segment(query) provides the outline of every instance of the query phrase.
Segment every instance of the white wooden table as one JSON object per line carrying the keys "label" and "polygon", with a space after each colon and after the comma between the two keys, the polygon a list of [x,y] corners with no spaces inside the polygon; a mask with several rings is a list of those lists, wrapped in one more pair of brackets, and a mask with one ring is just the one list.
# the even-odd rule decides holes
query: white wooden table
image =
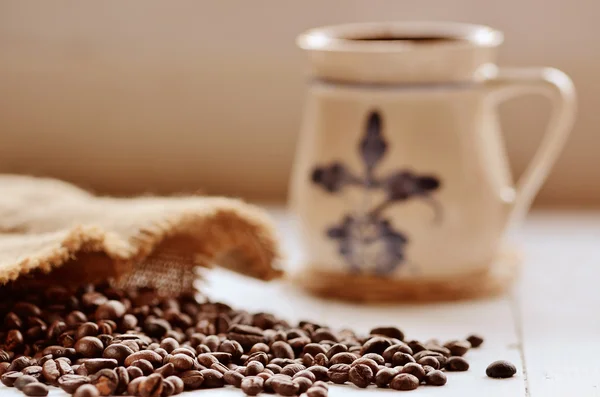
{"label": "white wooden table", "polygon": [[[264,283],[220,270],[208,272],[206,289],[213,298],[248,310],[273,312],[291,321],[306,319],[327,324],[335,328],[349,327],[365,333],[374,325],[392,324],[401,327],[409,338],[427,339],[435,337],[442,340],[463,337],[472,332],[480,333],[487,339],[481,348],[471,350],[467,356],[472,368],[465,373],[449,373],[447,386],[441,387],[420,387],[410,396],[481,397],[583,397],[600,396],[600,230],[600,212],[561,212],[539,211],[533,213],[512,239],[523,247],[525,261],[520,281],[509,295],[495,299],[445,304],[369,306],[322,300],[310,296],[286,283]],[[517,376],[507,380],[493,380],[485,376],[485,366],[497,359],[506,359],[518,366]],[[274,211],[292,265],[298,252],[291,223],[283,211]],[[331,397],[354,396],[368,397],[400,392],[374,389],[360,390],[351,386],[344,387],[332,386],[329,393]],[[236,388],[185,393],[190,396],[243,396]],[[0,396],[22,396],[17,390],[0,387]],[[59,390],[52,390],[51,396],[66,395]]]}

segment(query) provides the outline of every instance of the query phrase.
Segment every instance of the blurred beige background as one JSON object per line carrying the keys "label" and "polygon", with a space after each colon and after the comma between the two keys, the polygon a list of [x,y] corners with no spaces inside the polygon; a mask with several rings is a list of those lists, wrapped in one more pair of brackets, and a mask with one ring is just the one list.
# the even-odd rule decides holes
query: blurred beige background
{"label": "blurred beige background", "polygon": [[[385,0],[223,1],[118,1],[86,2],[2,0],[0,4],[0,171],[57,176],[103,192],[126,194],[151,191],[165,192],[204,189],[209,193],[245,196],[256,199],[284,199],[302,111],[307,65],[304,55],[294,47],[294,36],[310,27],[344,22],[419,19],[450,20],[488,24],[505,31],[506,43],[501,52],[500,63],[512,66],[551,65],[562,69],[572,76],[579,92],[580,110],[575,131],[537,202],[547,204],[600,204],[600,133],[600,111],[595,108],[600,98],[600,1],[593,0],[413,1]],[[523,98],[503,106],[507,144],[515,174],[521,172],[532,155],[542,133],[549,107],[541,98]]]}

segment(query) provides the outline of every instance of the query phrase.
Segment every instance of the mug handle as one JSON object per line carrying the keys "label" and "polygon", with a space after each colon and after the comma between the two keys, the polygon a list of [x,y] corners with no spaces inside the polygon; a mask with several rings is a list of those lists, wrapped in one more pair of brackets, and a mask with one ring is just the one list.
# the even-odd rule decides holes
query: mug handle
{"label": "mug handle", "polygon": [[541,94],[552,101],[553,108],[546,132],[538,149],[524,172],[516,183],[513,207],[508,217],[507,225],[512,225],[517,221],[523,219],[536,194],[547,177],[552,167],[565,144],[575,119],[576,111],[576,98],[575,89],[572,81],[568,75],[558,69],[546,67],[516,68],[499,68],[494,65],[489,65],[483,72],[484,81],[491,89],[499,103],[517,96],[528,94]]}

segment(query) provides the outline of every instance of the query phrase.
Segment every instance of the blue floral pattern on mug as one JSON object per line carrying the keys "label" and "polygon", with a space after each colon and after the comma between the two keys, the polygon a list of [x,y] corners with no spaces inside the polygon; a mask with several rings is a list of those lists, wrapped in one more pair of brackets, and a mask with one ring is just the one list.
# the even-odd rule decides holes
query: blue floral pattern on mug
{"label": "blue floral pattern on mug", "polygon": [[326,232],[327,237],[338,243],[338,253],[342,256],[352,272],[358,273],[366,271],[367,266],[375,274],[383,276],[392,273],[401,265],[406,263],[405,248],[409,241],[406,235],[394,227],[389,219],[385,218],[384,211],[391,206],[412,199],[420,199],[431,205],[434,212],[434,220],[441,219],[441,209],[432,194],[442,186],[440,180],[434,175],[420,175],[408,169],[402,169],[380,177],[375,172],[388,150],[388,144],[382,133],[382,118],[379,112],[375,111],[369,114],[364,135],[358,145],[359,152],[364,169],[360,175],[356,174],[341,162],[333,162],[329,164],[315,167],[311,176],[311,181],[332,195],[341,193],[343,189],[355,187],[363,190],[366,204],[374,191],[383,191],[386,199],[371,208],[363,208],[359,214],[345,214],[342,220],[336,225],[331,226]]}

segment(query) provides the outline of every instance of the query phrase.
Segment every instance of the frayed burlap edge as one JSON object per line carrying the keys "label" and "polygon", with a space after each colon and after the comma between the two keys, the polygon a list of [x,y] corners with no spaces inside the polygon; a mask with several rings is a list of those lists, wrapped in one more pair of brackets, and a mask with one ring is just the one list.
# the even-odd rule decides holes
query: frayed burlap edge
{"label": "frayed burlap edge", "polygon": [[68,263],[73,271],[60,273],[60,277],[75,278],[70,282],[86,282],[109,277],[123,278],[143,269],[146,260],[164,257],[182,266],[209,265],[216,264],[244,274],[266,280],[279,277],[282,273],[278,266],[280,255],[274,229],[267,215],[261,210],[238,200],[214,197],[146,197],[127,199],[97,197],[66,183],[54,180],[0,175],[0,283],[5,283],[36,271],[48,273]]}

